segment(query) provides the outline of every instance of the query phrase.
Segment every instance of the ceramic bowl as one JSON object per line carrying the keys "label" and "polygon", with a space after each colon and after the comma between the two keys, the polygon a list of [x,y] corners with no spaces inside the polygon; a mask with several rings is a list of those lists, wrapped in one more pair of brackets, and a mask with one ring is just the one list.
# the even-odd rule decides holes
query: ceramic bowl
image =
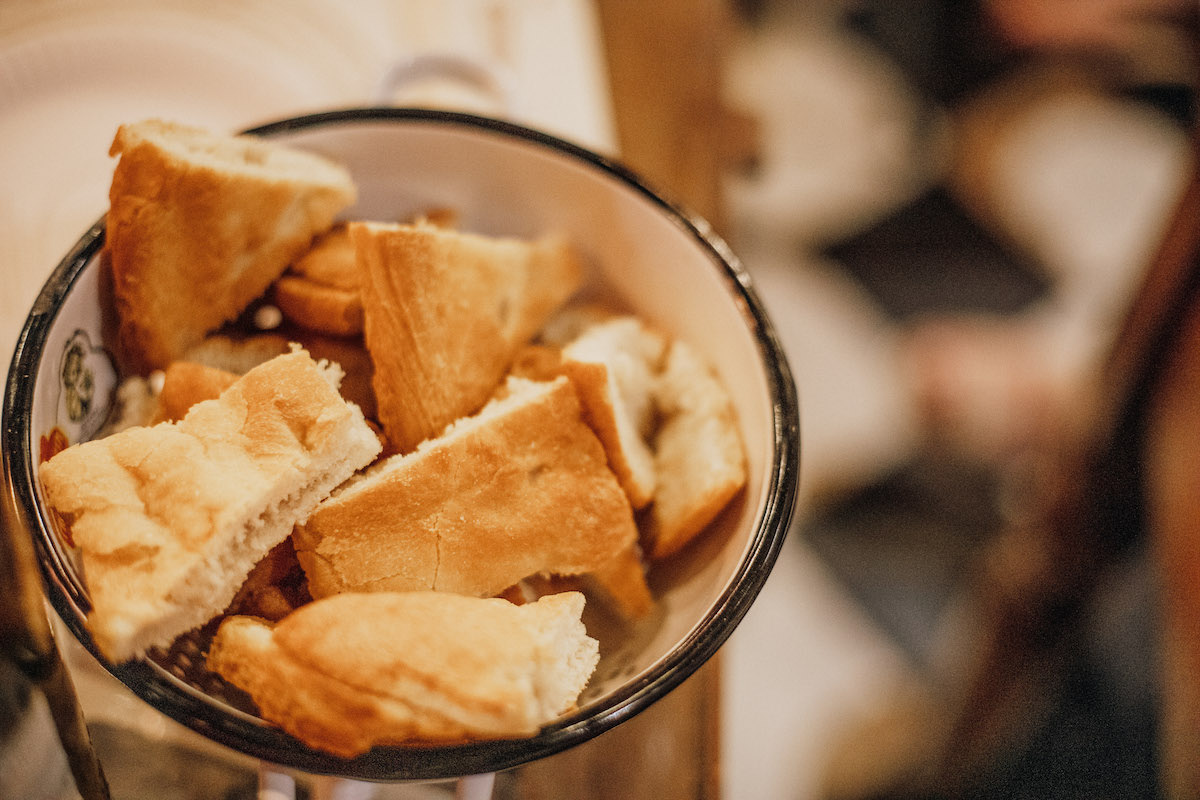
{"label": "ceramic bowl", "polygon": [[[799,453],[796,389],[778,339],[745,270],[707,224],[667,201],[619,163],[545,134],[496,120],[456,113],[388,108],[337,111],[295,118],[257,128],[249,132],[323,154],[349,167],[361,196],[346,218],[398,219],[432,208],[453,207],[464,230],[497,235],[532,236],[551,230],[564,232],[580,249],[590,269],[584,294],[614,301],[694,346],[709,359],[732,396],[748,458],[748,483],[742,494],[690,548],[653,568],[649,580],[658,600],[655,614],[636,626],[607,625],[591,631],[601,642],[602,660],[575,712],[558,719],[531,738],[428,748],[382,747],[350,760],[312,750],[256,716],[253,708],[228,697],[217,677],[159,658],[103,666],[159,711],[222,744],[272,763],[313,773],[380,781],[431,780],[504,770],[582,743],[634,716],[669,692],[713,655],[742,619],[763,585],[786,536],[797,490]],[[51,452],[94,435],[106,418],[119,379],[112,353],[111,313],[103,278],[103,217],[59,264],[37,298],[18,341],[5,392],[3,443],[6,496],[36,543],[50,601],[70,631],[103,663],[84,624],[90,601],[74,553],[39,491],[38,464]]]}

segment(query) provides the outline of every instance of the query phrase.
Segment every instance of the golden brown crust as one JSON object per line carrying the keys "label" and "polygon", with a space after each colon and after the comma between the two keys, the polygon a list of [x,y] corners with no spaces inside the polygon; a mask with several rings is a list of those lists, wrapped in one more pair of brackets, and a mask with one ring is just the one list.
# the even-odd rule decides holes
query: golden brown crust
{"label": "golden brown crust", "polygon": [[379,744],[438,743],[529,735],[573,705],[596,664],[599,652],[579,621],[584,597],[573,593],[552,596],[518,607],[504,600],[469,598],[443,592],[345,594],[306,605],[273,627],[250,617],[231,617],[222,623],[208,655],[208,666],[251,695],[263,716],[309,745],[346,757],[358,755]]}
{"label": "golden brown crust", "polygon": [[346,171],[318,157],[290,150],[254,137],[218,136],[199,129],[152,120],[119,128],[109,153],[120,156],[111,182],[105,245],[110,253],[114,295],[120,321],[118,335],[121,350],[133,371],[144,373],[170,364],[207,333],[236,316],[283,272],[355,197],[355,187]]}
{"label": "golden brown crust", "polygon": [[272,297],[285,318],[296,325],[333,336],[356,336],[362,332],[363,314],[355,249],[346,225],[340,224],[318,238],[313,245],[273,286]]}
{"label": "golden brown crust", "polygon": [[39,474],[50,506],[70,522],[94,606],[86,621],[103,653],[118,662],[171,639],[223,611],[251,569],[327,493],[374,457],[380,446],[358,411],[341,400],[325,371],[302,351],[276,358],[244,375],[217,398],[196,404],[181,421],[125,430],[105,438],[69,447],[42,465]]}
{"label": "golden brown crust", "polygon": [[376,367],[374,384],[381,425],[395,449],[406,453],[462,416],[476,412],[492,394],[507,371],[518,348],[528,342],[547,317],[573,293],[582,279],[582,268],[572,249],[561,238],[551,237],[532,242],[448,231],[428,225],[351,223],[361,271],[365,342]]}
{"label": "golden brown crust", "polygon": [[382,463],[366,476],[322,504],[296,533],[296,546],[315,597],[346,591],[401,591],[431,589],[483,596],[495,595],[529,575],[541,572],[572,574],[587,573],[609,561],[637,540],[637,530],[629,504],[608,467],[600,444],[581,418],[577,397],[569,381],[561,377],[552,383],[531,383],[414,452]]}
{"label": "golden brown crust", "polygon": [[191,407],[198,402],[216,398],[239,378],[236,373],[194,362],[175,361],[164,372],[163,384],[157,398],[158,407],[152,422],[176,421],[183,418]]}

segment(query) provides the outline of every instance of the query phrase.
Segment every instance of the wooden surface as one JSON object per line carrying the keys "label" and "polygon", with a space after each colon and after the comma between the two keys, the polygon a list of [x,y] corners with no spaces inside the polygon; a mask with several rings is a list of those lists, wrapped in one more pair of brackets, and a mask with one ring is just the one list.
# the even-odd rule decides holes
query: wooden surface
{"label": "wooden surface", "polygon": [[733,34],[735,19],[728,3],[723,0],[660,0],[650,3],[636,3],[629,0],[595,0],[607,59],[621,159],[671,198],[699,214],[721,231],[725,223],[720,180],[727,166],[745,157],[753,142],[753,125],[722,106],[723,59]]}
{"label": "wooden surface", "polygon": [[[720,184],[723,167],[730,162],[730,121],[743,131],[746,124],[725,112],[720,103],[722,56],[734,23],[726,4],[715,0],[669,0],[637,4],[626,0],[597,0],[597,10],[604,39],[621,160],[672,200],[707,219],[719,231],[725,226]],[[534,800],[641,800],[677,800],[720,797],[720,654],[669,695],[641,714],[585,744],[502,777],[497,786],[497,796]]]}
{"label": "wooden surface", "polygon": [[1194,309],[1171,357],[1149,421],[1146,452],[1147,476],[1147,520],[1155,538],[1156,561],[1162,584],[1162,691],[1161,744],[1163,791],[1167,798],[1188,798],[1200,796],[1200,638],[1197,634],[1197,621],[1200,617],[1200,537],[1196,528],[1200,515],[1200,456],[1197,452],[1200,430],[1200,309]]}
{"label": "wooden surface", "polygon": [[1171,798],[1200,798],[1200,604],[1200,444],[1200,300],[1200,137],[1195,137],[1193,150],[1197,155],[1193,176],[1127,323],[1124,338],[1144,340],[1142,370],[1148,373],[1129,415],[1133,427],[1144,432],[1140,444],[1146,528],[1152,542],[1161,589],[1161,691],[1160,754],[1163,797]]}

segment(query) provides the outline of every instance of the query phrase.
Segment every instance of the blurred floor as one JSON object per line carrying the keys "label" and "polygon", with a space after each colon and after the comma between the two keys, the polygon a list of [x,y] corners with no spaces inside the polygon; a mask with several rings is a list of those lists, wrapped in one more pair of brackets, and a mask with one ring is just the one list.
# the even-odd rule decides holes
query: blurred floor
{"label": "blurred floor", "polygon": [[[1190,96],[1169,78],[1098,87],[1070,70],[1013,65],[969,38],[954,42],[952,26],[969,18],[941,3],[786,3],[742,3],[744,24],[727,76],[730,103],[761,122],[760,163],[729,181],[732,244],[752,273],[785,342],[800,389],[803,439],[802,502],[796,525],[766,589],[727,649],[725,790],[728,798],[889,797],[885,774],[932,735],[917,712],[899,713],[915,693],[938,692],[961,660],[953,649],[964,597],[986,547],[1020,509],[1023,460],[1054,423],[1039,416],[1086,379],[1110,337],[1187,172]],[[1058,682],[1048,683],[1025,731],[975,777],[972,797],[1151,797],[1157,794],[1155,580],[1136,545],[1108,579]],[[927,402],[931,371],[949,365],[951,406],[932,418]],[[930,322],[952,325],[934,357],[916,346]]]}

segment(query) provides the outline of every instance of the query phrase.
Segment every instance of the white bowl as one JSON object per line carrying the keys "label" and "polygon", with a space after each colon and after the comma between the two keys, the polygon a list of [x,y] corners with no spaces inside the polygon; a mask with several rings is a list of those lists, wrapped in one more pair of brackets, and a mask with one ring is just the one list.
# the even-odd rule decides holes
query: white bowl
{"label": "white bowl", "polygon": [[[779,342],[745,271],[708,225],[667,202],[621,165],[577,146],[519,126],[464,114],[400,109],[354,109],[285,120],[250,131],[331,157],[349,168],[359,186],[360,200],[344,217],[398,219],[435,207],[455,208],[463,229],[495,235],[534,236],[551,230],[567,234],[590,264],[585,294],[612,300],[694,346],[709,359],[732,396],[749,460],[748,483],[743,493],[693,545],[649,574],[659,607],[651,619],[631,628],[611,624],[593,632],[601,641],[602,660],[576,711],[531,738],[441,747],[385,747],[349,761],[312,750],[255,716],[253,709],[229,699],[216,676],[185,674],[169,663],[144,660],[105,667],[151,705],[204,735],[252,756],[309,772],[375,780],[430,780],[503,770],[581,743],[633,716],[675,687],[713,655],[743,617],[765,581],[787,533],[796,494],[800,459],[796,391]],[[51,436],[75,443],[93,436],[106,417],[118,376],[111,354],[111,312],[102,278],[103,218],[60,263],[35,302],[16,346],[5,394],[3,442],[6,495],[36,542],[51,602],[71,632],[100,659],[84,622],[90,601],[75,558],[40,493],[36,470]]]}

